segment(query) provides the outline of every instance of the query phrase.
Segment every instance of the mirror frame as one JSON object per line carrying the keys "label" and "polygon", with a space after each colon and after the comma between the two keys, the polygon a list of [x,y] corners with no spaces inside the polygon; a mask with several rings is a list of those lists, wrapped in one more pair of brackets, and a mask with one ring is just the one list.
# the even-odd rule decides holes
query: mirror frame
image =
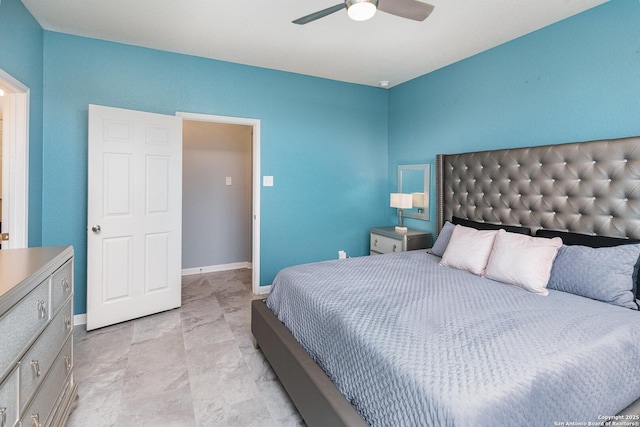
{"label": "mirror frame", "polygon": [[422,171],[424,175],[424,194],[427,204],[422,213],[415,212],[404,210],[403,214],[405,218],[410,218],[428,221],[429,220],[430,200],[430,164],[411,164],[409,165],[398,165],[398,180],[397,185],[398,193],[402,193],[402,174],[406,171]]}

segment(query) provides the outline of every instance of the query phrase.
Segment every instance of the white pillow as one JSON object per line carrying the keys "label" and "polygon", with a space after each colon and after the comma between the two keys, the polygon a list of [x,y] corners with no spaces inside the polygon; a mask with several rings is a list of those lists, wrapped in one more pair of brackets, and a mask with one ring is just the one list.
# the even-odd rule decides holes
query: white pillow
{"label": "white pillow", "polygon": [[552,266],[559,249],[562,245],[562,239],[558,237],[552,239],[528,236],[499,230],[494,243],[484,277],[520,287],[528,291],[542,295],[548,295],[547,284],[549,280]]}
{"label": "white pillow", "polygon": [[477,275],[484,274],[494,241],[499,230],[479,230],[459,225],[456,225],[453,231],[449,242],[440,262],[440,265],[447,266],[468,271]]}

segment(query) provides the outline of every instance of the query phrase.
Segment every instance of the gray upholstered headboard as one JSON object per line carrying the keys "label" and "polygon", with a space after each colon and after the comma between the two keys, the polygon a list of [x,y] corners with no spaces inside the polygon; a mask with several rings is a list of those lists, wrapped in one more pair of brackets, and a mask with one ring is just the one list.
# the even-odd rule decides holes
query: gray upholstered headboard
{"label": "gray upholstered headboard", "polygon": [[456,216],[477,221],[526,226],[535,230],[541,228],[599,235],[640,239],[640,137],[477,152],[436,156],[437,227],[439,231],[444,221]]}

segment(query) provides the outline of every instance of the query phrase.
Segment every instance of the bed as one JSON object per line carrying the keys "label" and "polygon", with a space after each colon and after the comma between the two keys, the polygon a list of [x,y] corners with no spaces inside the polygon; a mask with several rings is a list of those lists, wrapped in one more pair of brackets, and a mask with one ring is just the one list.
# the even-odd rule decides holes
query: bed
{"label": "bed", "polygon": [[[460,269],[440,266],[441,260],[454,260],[452,256],[417,251],[325,262],[287,268],[278,274],[268,301],[252,302],[252,333],[308,425],[448,425],[452,426],[539,425],[617,421],[639,426],[640,402],[640,312],[629,307],[636,303],[637,293],[620,305],[553,288],[544,296]],[[583,245],[599,247],[594,265],[603,260],[602,253],[638,258],[633,245],[616,246],[640,238],[640,138],[621,139],[437,156],[437,226],[451,229],[453,220],[482,228],[516,227],[546,237],[563,239],[553,268],[585,254]],[[564,269],[551,270],[551,278],[565,278]],[[568,279],[588,271],[588,265]],[[601,266],[586,281],[603,272]]]}

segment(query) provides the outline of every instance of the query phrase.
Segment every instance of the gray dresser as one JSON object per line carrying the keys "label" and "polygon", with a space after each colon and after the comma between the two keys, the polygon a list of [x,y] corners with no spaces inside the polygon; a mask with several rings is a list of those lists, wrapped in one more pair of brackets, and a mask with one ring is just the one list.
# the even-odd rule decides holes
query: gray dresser
{"label": "gray dresser", "polygon": [[76,396],[77,387],[73,378],[73,247],[44,247],[40,248],[0,250],[0,427],[13,427],[19,425],[23,427],[64,426]]}

